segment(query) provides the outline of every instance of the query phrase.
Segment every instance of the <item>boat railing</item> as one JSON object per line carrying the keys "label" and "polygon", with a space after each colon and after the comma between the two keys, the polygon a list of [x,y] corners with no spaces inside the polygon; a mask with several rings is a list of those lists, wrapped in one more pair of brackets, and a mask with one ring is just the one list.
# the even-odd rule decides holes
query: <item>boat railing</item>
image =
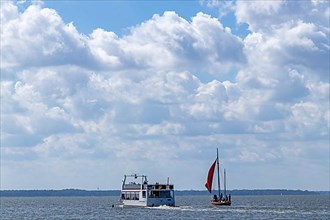
{"label": "boat railing", "polygon": [[128,183],[130,184],[125,184],[123,185],[123,189],[133,189],[138,190],[136,189],[141,189],[141,184],[133,183]]}
{"label": "boat railing", "polygon": [[150,184],[149,186],[148,184],[148,189],[157,190],[172,190],[174,189],[174,185],[170,184]]}

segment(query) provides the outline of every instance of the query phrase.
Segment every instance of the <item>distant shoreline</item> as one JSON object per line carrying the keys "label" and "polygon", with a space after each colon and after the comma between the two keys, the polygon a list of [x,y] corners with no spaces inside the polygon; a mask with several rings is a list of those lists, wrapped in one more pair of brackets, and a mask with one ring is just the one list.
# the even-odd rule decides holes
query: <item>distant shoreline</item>
{"label": "distant shoreline", "polygon": [[[0,190],[0,197],[51,197],[51,196],[55,197],[90,196],[120,196],[120,190],[91,190],[69,189],[63,189],[61,190]],[[236,195],[243,196],[281,195],[330,195],[330,191],[319,191],[297,190],[271,189],[262,189],[248,190],[242,189],[244,190],[227,190],[227,194],[228,193],[234,196]],[[192,195],[209,195],[208,191],[204,190],[176,190],[175,193],[177,196]]]}

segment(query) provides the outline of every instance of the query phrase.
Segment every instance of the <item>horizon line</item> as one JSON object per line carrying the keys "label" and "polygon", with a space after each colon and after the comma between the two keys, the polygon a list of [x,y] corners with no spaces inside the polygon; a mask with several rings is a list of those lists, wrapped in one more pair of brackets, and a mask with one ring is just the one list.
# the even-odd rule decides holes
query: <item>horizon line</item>
{"label": "horizon line", "polygon": [[[68,190],[85,191],[120,191],[120,189],[88,189],[70,188],[64,188],[60,189],[0,189],[0,191],[64,191]],[[227,191],[273,191],[277,190],[282,191],[294,191],[313,192],[330,192],[330,190],[318,190],[298,189],[294,189],[276,188],[259,188],[254,189],[227,189]],[[205,189],[175,189],[175,191],[200,191],[198,192],[208,191]]]}

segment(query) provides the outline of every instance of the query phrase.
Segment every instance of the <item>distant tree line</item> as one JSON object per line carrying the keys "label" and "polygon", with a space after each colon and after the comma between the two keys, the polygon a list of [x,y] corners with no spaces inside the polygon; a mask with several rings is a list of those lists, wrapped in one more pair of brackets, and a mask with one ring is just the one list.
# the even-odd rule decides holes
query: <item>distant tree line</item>
{"label": "distant tree line", "polygon": [[[251,190],[243,189],[241,190],[227,190],[227,194],[243,196],[246,195],[273,195],[314,195],[329,194],[329,192],[322,192],[302,190],[296,190],[276,189],[266,189],[258,190],[260,189]],[[205,190],[182,190],[180,191],[176,191],[176,195],[209,195],[209,192]],[[217,191],[212,191],[212,195],[213,194],[217,193]]]}
{"label": "distant tree line", "polygon": [[295,190],[277,189],[268,189],[266,190],[233,190],[232,189],[231,194],[236,195],[318,195],[319,193],[314,191],[300,190]]}
{"label": "distant tree line", "polygon": [[90,190],[70,189],[64,189],[62,190],[1,190],[0,193],[0,197],[36,197],[55,196],[119,196],[121,191],[117,190]]}
{"label": "distant tree line", "polygon": [[[64,189],[62,190],[0,190],[0,197],[36,197],[57,196],[120,196],[120,190],[91,190],[69,189]],[[233,195],[245,196],[249,196],[253,195],[255,196],[270,195],[330,195],[329,191],[322,191],[292,190],[278,189],[248,190],[244,189],[242,190],[228,190],[227,193]],[[204,190],[176,190],[175,193],[177,196],[192,195],[209,195],[208,191]]]}

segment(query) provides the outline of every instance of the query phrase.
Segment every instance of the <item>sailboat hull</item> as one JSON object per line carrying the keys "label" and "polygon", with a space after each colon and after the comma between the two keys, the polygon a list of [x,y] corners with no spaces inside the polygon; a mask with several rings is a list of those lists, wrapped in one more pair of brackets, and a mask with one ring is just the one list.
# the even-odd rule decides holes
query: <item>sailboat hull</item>
{"label": "sailboat hull", "polygon": [[212,201],[211,203],[212,205],[221,206],[230,206],[231,205],[231,201]]}

